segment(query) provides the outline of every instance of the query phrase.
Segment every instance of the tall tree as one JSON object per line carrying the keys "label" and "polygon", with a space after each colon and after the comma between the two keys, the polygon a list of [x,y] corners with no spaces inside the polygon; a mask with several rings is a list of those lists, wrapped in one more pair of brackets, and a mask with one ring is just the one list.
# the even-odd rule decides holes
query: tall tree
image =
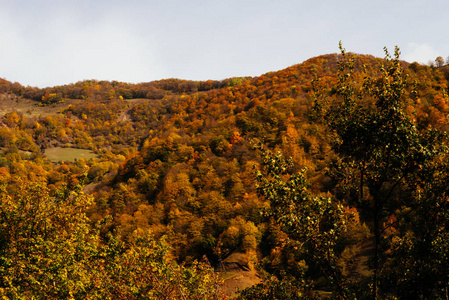
{"label": "tall tree", "polygon": [[443,134],[430,128],[420,130],[412,117],[406,113],[405,106],[413,101],[413,91],[407,88],[407,80],[399,59],[400,51],[396,46],[393,58],[385,48],[386,57],[377,74],[365,74],[363,85],[355,84],[354,75],[356,66],[354,56],[347,53],[340,43],[341,54],[338,63],[338,75],[337,98],[326,105],[315,103],[316,107],[320,108],[334,137],[334,149],[342,158],[335,171],[345,188],[352,191],[352,198],[347,199],[355,204],[371,227],[374,246],[372,291],[375,298],[379,298],[379,278],[385,258],[382,249],[387,237],[386,233],[390,218],[402,219],[407,213],[395,217],[399,208],[412,206],[415,202],[413,198],[425,179],[420,175],[427,171],[430,164],[443,150],[442,144]]}
{"label": "tall tree", "polygon": [[[321,276],[325,276],[334,288],[334,293],[338,298],[347,299],[348,295],[347,286],[338,261],[338,248],[342,235],[346,230],[349,218],[345,213],[342,205],[328,197],[312,195],[308,190],[309,184],[303,173],[292,173],[293,164],[291,160],[284,159],[280,152],[275,154],[261,147],[264,171],[258,170],[256,179],[258,194],[270,201],[270,209],[266,211],[267,215],[277,223],[288,236],[284,243],[296,251],[296,256],[307,264],[315,265]],[[302,292],[304,293],[308,290],[303,286]],[[279,286],[275,289],[285,290]]]}

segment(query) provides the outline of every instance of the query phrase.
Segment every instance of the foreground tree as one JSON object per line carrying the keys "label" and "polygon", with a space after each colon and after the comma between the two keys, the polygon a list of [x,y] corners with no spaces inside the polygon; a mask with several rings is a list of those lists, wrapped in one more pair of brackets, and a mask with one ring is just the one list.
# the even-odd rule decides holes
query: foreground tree
{"label": "foreground tree", "polygon": [[4,185],[0,187],[0,236],[1,240],[0,259],[0,295],[13,299],[42,298],[66,298],[84,294],[89,285],[90,258],[96,253],[97,237],[91,234],[86,216],[82,212],[91,201],[82,194],[69,196],[61,189],[57,195],[51,196],[47,187],[42,183],[30,184],[19,179],[16,187]]}
{"label": "foreground tree", "polygon": [[270,201],[270,208],[264,213],[280,226],[287,236],[282,245],[289,247],[296,258],[297,264],[302,268],[302,275],[297,272],[294,277],[287,276],[282,280],[273,279],[244,292],[241,297],[245,299],[280,299],[285,298],[294,299],[315,298],[313,282],[309,277],[323,277],[327,279],[327,285],[333,287],[335,296],[344,299],[350,298],[345,278],[342,274],[341,266],[339,262],[339,252],[341,248],[341,238],[346,231],[350,216],[344,212],[343,206],[327,197],[315,196],[308,191],[309,185],[303,173],[292,173],[293,166],[292,161],[284,159],[280,153],[275,154],[260,147],[263,159],[263,171],[258,169],[256,179],[258,194]]}
{"label": "foreground tree", "polygon": [[101,238],[98,229],[92,227],[84,212],[92,201],[79,190],[70,192],[63,188],[52,194],[45,184],[27,183],[17,179],[17,190],[4,184],[0,188],[0,296],[4,299],[220,299],[225,298],[220,290],[220,281],[207,262],[197,263],[187,266],[177,264],[171,256],[170,248],[164,240],[155,240],[150,232],[142,230],[134,231],[127,243],[111,233],[105,240]]}
{"label": "foreground tree", "polygon": [[410,206],[404,209],[404,219],[394,225],[398,232],[391,241],[390,252],[385,263],[384,270],[379,278],[383,291],[390,294],[395,294],[404,299],[420,298],[425,299],[447,299],[449,294],[449,235],[447,229],[449,225],[449,197],[447,155],[439,161],[434,162],[432,168],[428,168],[427,172],[420,174],[422,183],[415,190],[413,201]]}
{"label": "foreground tree", "polygon": [[319,109],[334,137],[334,149],[342,159],[334,165],[333,176],[340,184],[340,190],[350,205],[356,205],[362,216],[371,227],[374,247],[372,293],[375,299],[381,297],[379,280],[382,275],[384,264],[387,260],[386,251],[391,245],[392,233],[407,216],[421,209],[423,202],[419,191],[428,189],[434,176],[424,176],[433,174],[433,162],[446,152],[443,141],[445,136],[436,130],[428,128],[419,129],[414,118],[406,112],[406,106],[413,103],[413,90],[407,88],[407,79],[404,73],[399,58],[400,52],[397,47],[393,58],[385,48],[386,57],[377,74],[366,74],[362,85],[356,85],[354,78],[355,61],[353,56],[347,53],[340,45],[341,53],[338,64],[338,85],[336,90],[337,98],[324,104],[315,102],[315,107]]}

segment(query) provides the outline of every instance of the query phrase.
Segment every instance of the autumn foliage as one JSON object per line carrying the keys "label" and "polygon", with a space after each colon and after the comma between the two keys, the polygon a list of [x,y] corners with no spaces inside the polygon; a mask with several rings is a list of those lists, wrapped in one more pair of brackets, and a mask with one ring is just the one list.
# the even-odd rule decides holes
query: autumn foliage
{"label": "autumn foliage", "polygon": [[[376,111],[388,84],[381,67],[387,60],[367,55],[354,55],[349,79],[341,70],[342,54],[330,54],[313,58],[280,71],[267,73],[257,77],[232,78],[220,81],[194,81],[171,79],[137,84],[91,80],[41,89],[0,80],[0,96],[13,101],[34,101],[30,111],[9,111],[0,117],[0,167],[1,203],[0,294],[10,298],[54,298],[129,299],[219,299],[223,296],[216,270],[232,253],[243,253],[257,269],[264,282],[240,296],[252,300],[260,291],[311,298],[332,292],[339,297],[370,297],[374,288],[379,294],[404,295],[416,279],[424,283],[414,290],[417,294],[440,295],[448,289],[449,275],[437,265],[447,266],[445,244],[446,190],[443,183],[447,176],[445,156],[432,147],[432,132],[438,132],[441,145],[445,145],[449,107],[447,66],[433,67],[396,60],[400,75],[408,83],[401,90],[400,114],[392,114],[396,123],[385,122],[375,136],[369,113]],[[398,168],[413,179],[418,190],[401,183],[400,191],[394,188],[375,219],[371,207],[403,172],[379,179],[380,165],[370,164],[367,153],[382,165],[384,153],[394,153]],[[390,132],[389,124],[415,130],[416,144],[382,152],[371,139]],[[44,150],[56,147],[91,149],[98,157],[53,163],[46,158]],[[400,278],[397,257],[408,255],[406,249],[412,249],[415,260],[424,262],[420,267],[407,259],[408,280]],[[361,257],[370,256],[375,243],[379,265],[366,265],[367,272],[359,266]],[[62,108],[58,113],[41,115],[29,113],[35,107],[51,108],[57,106]],[[270,168],[269,159],[288,165],[281,171]],[[354,100],[356,104],[350,113],[338,110]],[[439,219],[438,227],[425,223],[427,219]],[[422,241],[427,231],[433,235],[430,243]],[[377,190],[360,178],[382,185]],[[422,232],[415,222],[424,222],[426,230]],[[437,277],[441,280],[434,284],[425,282]],[[297,221],[308,216],[312,223]],[[423,202],[428,209],[414,207]],[[402,151],[411,147],[417,151]],[[426,178],[432,178],[432,187]]]}

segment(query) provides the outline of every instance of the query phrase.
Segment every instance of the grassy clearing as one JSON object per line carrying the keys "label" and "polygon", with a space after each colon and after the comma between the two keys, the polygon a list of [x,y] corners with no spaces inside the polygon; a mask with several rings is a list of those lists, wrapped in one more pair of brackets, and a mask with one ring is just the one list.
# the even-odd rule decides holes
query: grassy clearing
{"label": "grassy clearing", "polygon": [[15,111],[24,115],[29,118],[34,117],[44,117],[52,115],[56,115],[62,110],[68,107],[69,105],[78,103],[85,100],[77,99],[65,99],[64,102],[57,103],[45,106],[39,106],[37,102],[30,99],[21,98],[14,95],[8,94],[0,94],[0,117],[2,117],[6,114]]}
{"label": "grassy clearing", "polygon": [[90,150],[82,149],[70,148],[66,148],[54,147],[56,148],[52,148],[46,149],[44,153],[47,158],[51,161],[55,162],[64,161],[74,161],[77,159],[86,159],[95,158],[98,156]]}

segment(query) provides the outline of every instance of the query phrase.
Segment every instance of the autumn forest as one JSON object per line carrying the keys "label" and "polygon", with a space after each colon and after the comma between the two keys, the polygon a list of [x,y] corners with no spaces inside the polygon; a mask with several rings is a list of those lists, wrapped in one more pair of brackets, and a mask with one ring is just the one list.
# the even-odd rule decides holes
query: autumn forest
{"label": "autumn forest", "polygon": [[113,81],[86,80],[63,86],[36,88],[0,79],[0,296],[4,299],[432,299],[448,299],[449,291],[449,174],[449,65],[440,57],[430,65],[401,61],[399,48],[386,50],[384,59],[348,52],[340,45],[340,53],[319,56],[285,69],[255,77],[238,77],[217,81],[196,81],[169,79],[135,84]]}

